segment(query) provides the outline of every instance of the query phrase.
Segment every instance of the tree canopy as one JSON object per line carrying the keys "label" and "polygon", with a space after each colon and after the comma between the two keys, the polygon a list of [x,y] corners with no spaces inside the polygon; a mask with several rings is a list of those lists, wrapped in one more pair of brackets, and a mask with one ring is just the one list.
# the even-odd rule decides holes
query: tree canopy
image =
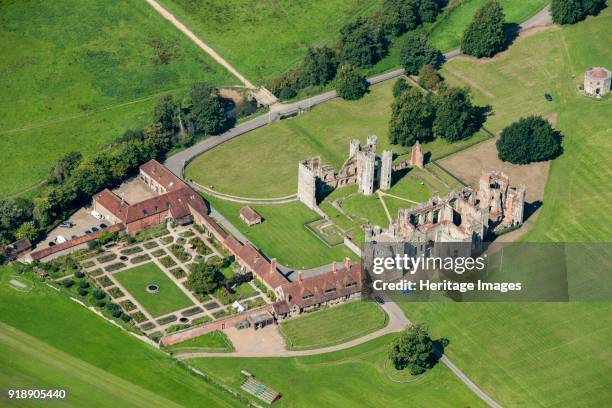
{"label": "tree canopy", "polygon": [[371,23],[367,20],[363,18],[358,19],[344,26],[340,32],[339,57],[341,62],[351,64],[358,67],[368,67],[376,63],[386,54],[388,43],[381,28]]}
{"label": "tree canopy", "polygon": [[421,86],[429,90],[434,90],[442,80],[442,78],[436,69],[430,64],[426,64],[421,67],[418,74],[418,81]]}
{"label": "tree canopy", "polygon": [[426,326],[419,324],[413,324],[405,330],[393,341],[389,356],[396,369],[400,370],[408,368],[412,375],[416,375],[421,374],[433,366],[437,359],[435,352],[434,341],[431,339]]}
{"label": "tree canopy", "polygon": [[408,75],[413,75],[418,73],[422,66],[428,64],[436,68],[440,66],[443,60],[443,57],[439,50],[431,45],[424,34],[419,32],[411,32],[406,35],[400,51],[400,63]]}
{"label": "tree canopy", "polygon": [[336,92],[342,98],[348,100],[355,100],[361,98],[367,91],[368,85],[365,78],[356,67],[349,65],[342,65],[339,69],[335,80]]}
{"label": "tree canopy", "polygon": [[506,41],[504,30],[505,22],[505,16],[501,5],[496,1],[489,1],[480,8],[475,14],[473,19],[464,32],[461,42],[461,49],[463,53],[474,56],[478,58],[485,57],[490,57],[494,55],[505,47]]}
{"label": "tree canopy", "polygon": [[598,14],[600,10],[604,8],[606,4],[605,0],[553,0],[551,4],[551,14],[554,22],[558,24],[573,24],[584,19],[589,15],[594,15]]}
{"label": "tree canopy", "polygon": [[305,85],[317,85],[324,84],[330,81],[335,77],[338,64],[336,56],[333,50],[328,47],[325,46],[316,48],[311,47],[307,51],[302,64],[302,80]]}
{"label": "tree canopy", "polygon": [[70,175],[73,170],[78,166],[82,159],[82,154],[78,152],[69,152],[64,155],[53,165],[49,179],[50,182],[60,184],[64,182]]}
{"label": "tree canopy", "polygon": [[455,142],[469,137],[479,129],[481,125],[478,117],[476,107],[472,105],[469,89],[442,86],[434,98],[436,113],[435,119],[433,123],[433,132],[435,137],[439,137],[450,142]]}
{"label": "tree canopy", "polygon": [[206,263],[193,263],[187,281],[186,286],[195,292],[201,294],[206,294],[214,292],[218,288],[219,288],[224,280],[224,276],[216,266]]}
{"label": "tree canopy", "polygon": [[421,142],[432,139],[432,125],[434,118],[434,108],[430,96],[421,92],[413,87],[411,89],[400,94],[395,100],[392,106],[392,114],[390,122],[389,135],[391,144],[398,144],[406,146],[412,146],[417,140]]}
{"label": "tree canopy", "polygon": [[217,89],[210,84],[202,83],[194,83],[191,88],[185,102],[185,108],[188,113],[188,124],[192,134],[198,133],[202,133],[206,135],[217,134],[225,130],[230,123],[224,109],[219,100]]}
{"label": "tree canopy", "polygon": [[392,92],[392,93],[395,99],[396,98],[404,92],[410,89],[411,88],[406,79],[404,78],[398,78],[394,84]]}
{"label": "tree canopy", "polygon": [[440,2],[433,0],[383,0],[381,12],[381,19],[385,32],[394,36],[398,36],[406,32],[414,29],[420,24],[434,21],[440,10]]}
{"label": "tree canopy", "polygon": [[533,162],[544,161],[552,159],[558,156],[562,151],[561,142],[562,138],[560,133],[554,129],[546,120],[539,116],[531,116],[523,118],[503,129],[500,137],[496,143],[499,157],[501,160],[516,164],[525,164]]}

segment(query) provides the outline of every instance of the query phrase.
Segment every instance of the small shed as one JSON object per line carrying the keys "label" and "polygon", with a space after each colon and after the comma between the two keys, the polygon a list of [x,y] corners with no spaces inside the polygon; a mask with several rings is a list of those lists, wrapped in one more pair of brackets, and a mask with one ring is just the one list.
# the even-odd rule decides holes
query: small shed
{"label": "small shed", "polygon": [[242,220],[249,226],[250,226],[262,223],[262,218],[260,214],[259,214],[254,210],[250,207],[246,206],[248,207],[243,207],[240,211],[239,215]]}
{"label": "small shed", "polygon": [[255,330],[262,328],[274,322],[274,318],[270,312],[263,310],[265,311],[260,311],[249,314],[247,318],[248,320],[253,326]]}

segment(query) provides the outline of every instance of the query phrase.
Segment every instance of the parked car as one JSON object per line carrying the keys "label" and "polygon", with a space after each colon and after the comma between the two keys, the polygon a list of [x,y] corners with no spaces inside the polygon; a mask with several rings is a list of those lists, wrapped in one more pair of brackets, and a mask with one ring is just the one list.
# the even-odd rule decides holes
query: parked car
{"label": "parked car", "polygon": [[544,96],[547,101],[550,102],[554,99],[552,97],[549,93],[545,93]]}
{"label": "parked car", "polygon": [[99,228],[98,228],[94,226],[95,227],[91,227],[91,229],[94,233],[95,232],[99,231]]}
{"label": "parked car", "polygon": [[64,236],[60,235],[59,235],[54,238],[55,243],[60,244],[66,242],[67,240]]}
{"label": "parked car", "polygon": [[90,230],[85,230],[84,233],[86,234],[90,234],[93,232]]}
{"label": "parked car", "polygon": [[374,299],[377,302],[375,303],[381,304],[381,305],[385,303],[385,302],[382,297],[378,296],[375,296]]}
{"label": "parked car", "polygon": [[51,247],[56,245],[55,242],[52,241],[47,244]]}
{"label": "parked car", "polygon": [[99,220],[105,219],[104,218],[104,216],[98,212],[94,210],[92,210],[90,214],[95,218]]}
{"label": "parked car", "polygon": [[73,235],[72,234],[71,239],[75,239],[79,237],[77,235]]}
{"label": "parked car", "polygon": [[59,224],[59,226],[63,228],[71,228],[75,226],[75,224],[69,221],[65,221]]}
{"label": "parked car", "polygon": [[102,223],[98,226],[103,229],[109,227],[104,223]]}

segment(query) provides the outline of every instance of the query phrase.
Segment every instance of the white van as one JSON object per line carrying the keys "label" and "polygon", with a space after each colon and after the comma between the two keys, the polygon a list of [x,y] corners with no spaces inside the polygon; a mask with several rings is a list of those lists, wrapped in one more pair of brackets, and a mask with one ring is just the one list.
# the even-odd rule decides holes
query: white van
{"label": "white van", "polygon": [[104,216],[98,212],[94,210],[92,210],[90,214],[95,218],[99,220],[105,219],[104,218]]}

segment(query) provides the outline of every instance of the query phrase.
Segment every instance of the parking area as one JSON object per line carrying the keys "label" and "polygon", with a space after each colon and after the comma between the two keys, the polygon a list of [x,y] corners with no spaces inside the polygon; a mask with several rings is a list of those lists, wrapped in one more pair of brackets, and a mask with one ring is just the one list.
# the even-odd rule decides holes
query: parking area
{"label": "parking area", "polygon": [[57,227],[49,233],[45,241],[38,245],[39,248],[43,248],[48,247],[50,242],[57,242],[58,236],[60,236],[68,240],[84,235],[88,231],[94,232],[93,228],[102,229],[104,225],[108,226],[111,224],[105,219],[100,220],[95,218],[91,213],[92,207],[84,207],[80,209],[68,219],[66,221],[73,224],[73,226],[69,228],[60,226]]}

